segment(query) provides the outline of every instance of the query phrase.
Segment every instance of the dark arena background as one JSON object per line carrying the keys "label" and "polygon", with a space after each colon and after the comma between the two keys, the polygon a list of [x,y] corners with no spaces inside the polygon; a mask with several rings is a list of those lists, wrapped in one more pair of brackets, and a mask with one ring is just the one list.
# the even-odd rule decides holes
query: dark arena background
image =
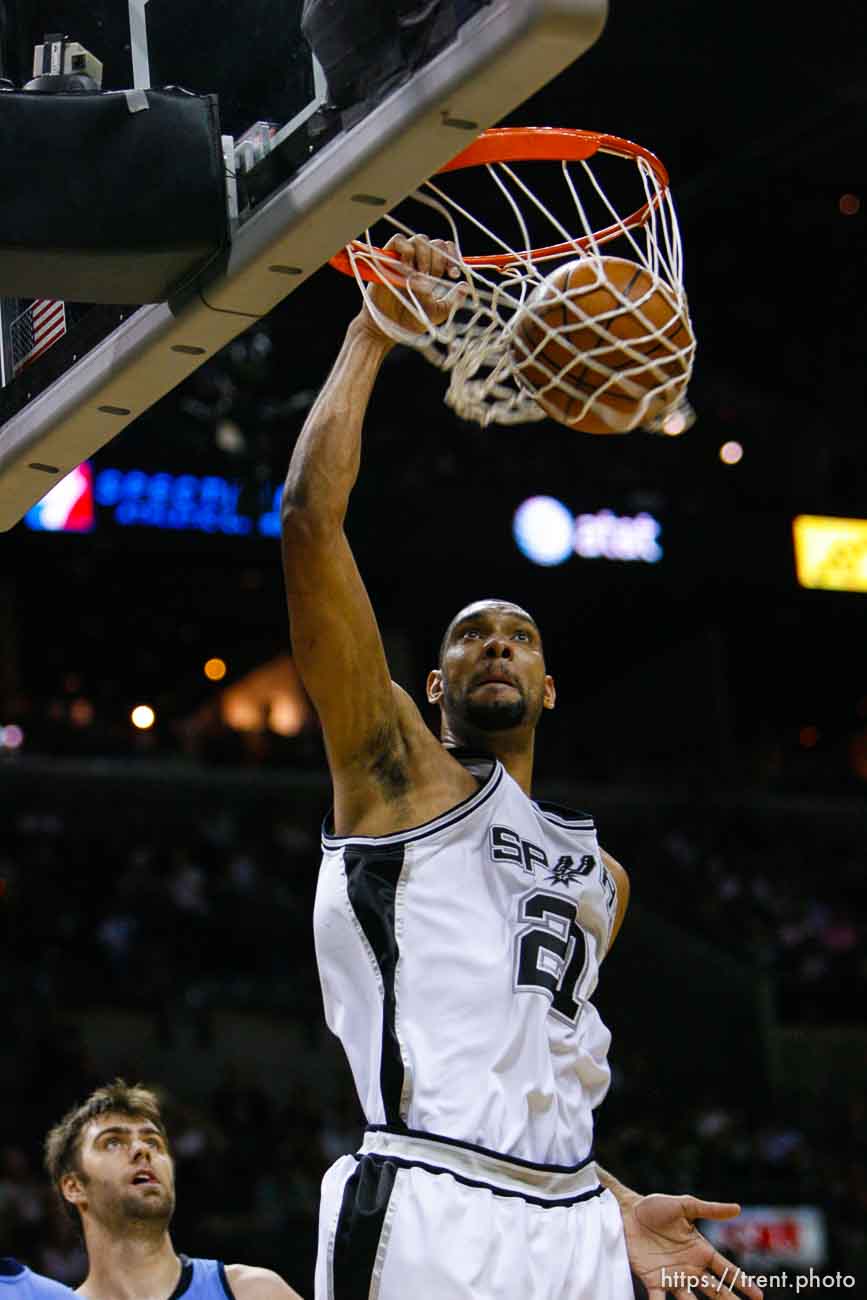
{"label": "dark arena background", "polygon": [[[612,2],[606,29],[592,50],[507,118],[509,124],[586,126],[640,141],[667,163],[678,207],[698,354],[690,395],[697,422],[684,433],[593,438],[552,423],[484,428],[458,420],[442,403],[444,376],[401,347],[385,363],[368,415],[363,462],[346,528],[379,619],[393,675],[419,701],[446,622],[469,599],[499,595],[526,606],[539,621],[560,698],[537,738],[537,794],[596,814],[602,844],[631,871],[633,904],[595,998],[612,1032],[613,1085],[596,1121],[599,1160],[632,1187],[740,1201],[746,1212],[719,1240],[752,1273],[818,1274],[823,1295],[867,1295],[867,455],[865,449],[865,10],[848,0],[806,20],[788,5]],[[39,1162],[44,1131],[91,1088],[117,1075],[159,1086],[167,1102],[178,1168],[179,1205],[172,1238],[185,1253],[269,1265],[311,1297],[319,1182],[329,1162],[358,1143],[363,1121],[344,1058],[323,1024],[310,924],[322,820],[331,798],[319,730],[292,665],[279,553],[279,492],[293,444],[358,302],[355,284],[326,266],[90,458],[91,506],[64,531],[39,507],[0,542],[0,1249],[73,1286],[84,1276],[81,1246],[55,1208]],[[821,516],[840,536],[819,566],[794,548]],[[549,529],[571,514],[580,547],[552,553]],[[7,42],[7,75],[19,84],[28,72]],[[0,7],[10,41],[16,6]],[[74,28],[69,4],[56,22]]]}

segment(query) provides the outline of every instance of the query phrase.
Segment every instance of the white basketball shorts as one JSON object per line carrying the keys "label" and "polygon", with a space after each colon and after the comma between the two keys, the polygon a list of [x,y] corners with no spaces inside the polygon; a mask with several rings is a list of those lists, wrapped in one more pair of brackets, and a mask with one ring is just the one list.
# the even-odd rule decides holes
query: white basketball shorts
{"label": "white basketball shorts", "polygon": [[535,1165],[446,1139],[374,1128],[367,1130],[360,1153],[341,1157],[327,1172],[322,1183],[315,1300],[634,1300],[620,1211],[614,1196],[599,1185],[595,1164],[589,1160],[574,1168]]}

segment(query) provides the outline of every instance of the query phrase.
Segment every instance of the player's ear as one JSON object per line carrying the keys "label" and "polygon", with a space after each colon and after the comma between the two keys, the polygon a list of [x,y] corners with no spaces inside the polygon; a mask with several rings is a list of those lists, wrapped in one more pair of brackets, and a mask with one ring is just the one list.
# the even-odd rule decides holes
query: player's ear
{"label": "player's ear", "polygon": [[79,1208],[85,1199],[86,1193],[83,1181],[77,1173],[71,1171],[63,1174],[59,1181],[59,1188],[64,1201]]}
{"label": "player's ear", "polygon": [[426,686],[426,694],[428,702],[432,704],[437,704],[442,700],[443,694],[443,687],[441,670],[435,669],[428,674]]}
{"label": "player's ear", "polygon": [[546,675],[544,679],[543,694],[543,707],[549,709],[554,709],[556,701],[556,690],[554,680],[552,676]]}

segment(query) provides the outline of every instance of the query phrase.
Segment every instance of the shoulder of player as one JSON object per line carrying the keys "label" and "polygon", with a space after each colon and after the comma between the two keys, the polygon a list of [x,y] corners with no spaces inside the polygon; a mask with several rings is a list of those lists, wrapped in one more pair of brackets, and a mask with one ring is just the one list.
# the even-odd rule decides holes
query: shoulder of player
{"label": "shoulder of player", "polygon": [[604,865],[613,879],[616,888],[617,902],[615,914],[611,929],[608,947],[609,952],[615,940],[625,917],[630,897],[630,882],[628,874],[622,865],[605,850],[600,845],[600,852]]}
{"label": "shoulder of player", "polygon": [[613,856],[600,846],[600,853],[604,864],[611,874],[618,888],[618,895],[621,891],[621,886],[626,891],[627,897],[630,887],[629,876],[626,870]]}
{"label": "shoulder of player", "polygon": [[230,1264],[225,1266],[226,1277],[235,1300],[302,1300],[297,1292],[277,1273],[267,1268],[242,1264]]}

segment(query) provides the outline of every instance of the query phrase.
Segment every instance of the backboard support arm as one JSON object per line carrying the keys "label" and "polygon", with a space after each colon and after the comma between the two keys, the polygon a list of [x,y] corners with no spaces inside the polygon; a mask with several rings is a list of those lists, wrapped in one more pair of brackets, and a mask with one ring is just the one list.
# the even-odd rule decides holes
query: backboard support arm
{"label": "backboard support arm", "polygon": [[147,27],[147,8],[148,0],[128,0],[132,63],[133,69],[133,84],[136,89],[151,89]]}

